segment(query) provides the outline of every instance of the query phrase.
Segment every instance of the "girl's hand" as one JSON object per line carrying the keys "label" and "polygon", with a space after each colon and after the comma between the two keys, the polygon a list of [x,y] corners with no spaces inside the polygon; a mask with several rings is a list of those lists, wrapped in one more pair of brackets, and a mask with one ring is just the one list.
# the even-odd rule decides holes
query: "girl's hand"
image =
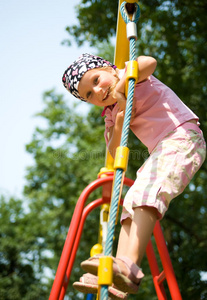
{"label": "girl's hand", "polygon": [[117,128],[121,128],[122,129],[123,122],[124,120],[125,110],[122,110],[120,107],[118,111],[119,112],[117,112],[115,124],[116,124]]}
{"label": "girl's hand", "polygon": [[124,111],[126,108],[126,99],[123,93],[117,92],[116,93],[116,98],[118,107],[119,105],[120,110]]}
{"label": "girl's hand", "polygon": [[[118,117],[118,114],[120,118],[122,116],[124,119],[124,116],[126,108],[126,99],[123,95],[123,94],[121,94],[122,96],[118,99],[120,100],[117,99],[117,104],[119,108],[119,110],[117,114]],[[136,109],[133,101],[133,105],[131,115],[131,119],[130,123],[131,125],[134,119],[135,119],[136,113]],[[123,112],[123,114],[120,113]]]}
{"label": "girl's hand", "polygon": [[[116,118],[116,124],[118,127],[122,127],[124,121],[125,111],[126,110],[122,110],[121,108],[119,108]],[[132,110],[130,123],[131,125],[136,116],[136,108],[135,110],[134,106],[133,104]]]}

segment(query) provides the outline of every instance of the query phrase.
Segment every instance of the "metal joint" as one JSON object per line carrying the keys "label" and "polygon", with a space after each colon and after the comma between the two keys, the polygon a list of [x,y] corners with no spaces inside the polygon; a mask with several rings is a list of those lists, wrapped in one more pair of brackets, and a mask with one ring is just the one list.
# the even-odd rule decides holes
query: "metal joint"
{"label": "metal joint", "polygon": [[133,39],[137,40],[137,27],[135,22],[129,22],[130,23],[127,23],[126,27],[127,33],[127,37],[129,41],[131,38],[135,38]]}

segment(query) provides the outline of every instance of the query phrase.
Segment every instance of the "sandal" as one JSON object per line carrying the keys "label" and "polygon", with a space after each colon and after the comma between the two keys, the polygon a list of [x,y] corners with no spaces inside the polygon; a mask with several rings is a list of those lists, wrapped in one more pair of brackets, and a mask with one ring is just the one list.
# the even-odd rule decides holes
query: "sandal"
{"label": "sandal", "polygon": [[[81,277],[79,282],[75,282],[73,283],[73,287],[80,292],[90,294],[97,294],[98,292],[98,277],[88,273],[86,274],[85,274]],[[113,286],[109,286],[108,289],[108,297],[109,295],[110,299],[117,300],[121,299],[125,300],[128,298],[128,294],[121,291],[115,288],[117,287]]]}
{"label": "sandal", "polygon": [[[140,268],[127,257],[123,256],[116,258],[112,257],[113,259],[113,281],[117,288],[124,292],[126,292],[130,294],[136,294],[138,291],[141,280],[144,276]],[[94,275],[98,275],[97,274],[99,263],[99,257],[95,256],[81,263],[81,267],[82,267],[84,271],[91,273]],[[118,263],[119,260],[124,263],[125,266],[127,271],[127,274],[123,274],[123,270],[121,270],[120,266]]]}
{"label": "sandal", "polygon": [[[81,266],[83,270],[94,275],[97,275],[98,272],[99,260],[100,257],[103,257],[103,254],[99,254],[94,256],[93,256],[86,260],[81,263]],[[112,257],[113,260],[116,258]]]}

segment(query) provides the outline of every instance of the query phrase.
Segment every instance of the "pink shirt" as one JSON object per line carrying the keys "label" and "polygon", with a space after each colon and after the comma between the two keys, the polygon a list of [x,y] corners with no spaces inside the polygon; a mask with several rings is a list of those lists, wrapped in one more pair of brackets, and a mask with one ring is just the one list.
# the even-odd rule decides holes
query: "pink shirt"
{"label": "pink shirt", "polygon": [[[130,128],[141,142],[148,148],[149,153],[151,153],[157,143],[161,140],[171,131],[180,125],[192,119],[196,119],[198,122],[198,117],[188,108],[172,90],[152,75],[146,81],[136,84],[135,88],[134,99],[136,112],[135,117],[130,127]],[[107,135],[111,126],[114,126],[117,112],[118,110],[118,104],[113,107],[107,107],[105,110],[105,139],[108,146],[108,139]],[[121,70],[123,75],[124,70]]]}

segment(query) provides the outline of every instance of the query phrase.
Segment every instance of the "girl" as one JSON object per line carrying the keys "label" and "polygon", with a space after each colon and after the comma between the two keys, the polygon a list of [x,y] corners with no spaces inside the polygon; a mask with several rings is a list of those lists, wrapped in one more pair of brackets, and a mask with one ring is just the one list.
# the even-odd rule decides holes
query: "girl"
{"label": "girl", "polygon": [[[150,155],[143,165],[137,172],[137,177],[133,185],[129,190],[124,200],[121,221],[122,226],[116,256],[113,260],[113,281],[115,286],[109,288],[109,293],[112,299],[127,299],[127,293],[136,293],[143,275],[140,267],[143,256],[157,220],[162,218],[169,207],[170,201],[181,193],[201,166],[205,158],[206,152],[206,147],[202,132],[199,127],[199,119],[177,96],[172,90],[162,83],[152,75],[156,67],[156,60],[148,56],[141,56],[137,58],[139,70],[137,82],[135,88],[132,116],[130,127],[134,133],[147,147]],[[102,115],[106,116],[105,121],[105,137],[107,146],[110,153],[114,158],[116,149],[120,142],[126,104],[125,91],[125,84],[126,76],[125,69],[121,70],[109,62],[100,57],[88,54],[84,54],[69,66],[62,78],[65,88],[78,99],[100,106],[105,108]],[[93,287],[97,292],[97,278],[89,274],[85,274],[79,282],[73,285],[81,291],[90,292]],[[98,257],[93,257],[81,263],[82,268],[89,273],[96,275],[99,261]]]}

